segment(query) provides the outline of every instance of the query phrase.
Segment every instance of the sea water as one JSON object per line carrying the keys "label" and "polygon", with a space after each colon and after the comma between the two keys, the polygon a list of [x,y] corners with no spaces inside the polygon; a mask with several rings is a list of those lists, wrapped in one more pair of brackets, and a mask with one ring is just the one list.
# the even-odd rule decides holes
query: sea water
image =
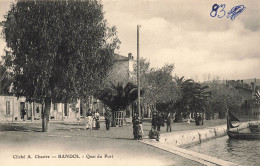
{"label": "sea water", "polygon": [[202,142],[201,144],[188,147],[186,149],[196,152],[204,154],[217,158],[235,163],[240,165],[247,166],[259,166],[260,164],[260,140],[241,140],[229,139],[228,135],[223,137],[217,138],[206,142]]}

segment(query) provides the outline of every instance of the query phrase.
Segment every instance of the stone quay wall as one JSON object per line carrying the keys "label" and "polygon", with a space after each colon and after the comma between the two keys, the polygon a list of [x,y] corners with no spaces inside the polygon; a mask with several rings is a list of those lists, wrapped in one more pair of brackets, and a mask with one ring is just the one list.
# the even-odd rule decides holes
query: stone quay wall
{"label": "stone quay wall", "polygon": [[[204,141],[227,135],[227,125],[220,125],[222,126],[209,127],[209,128],[194,130],[181,131],[177,132],[173,132],[162,134],[161,133],[159,142],[161,143],[165,143],[170,145],[177,146],[181,147],[186,146],[193,144],[198,144]],[[249,121],[251,122],[246,122],[240,123],[239,127],[231,130],[241,130],[249,127],[249,123],[255,123],[259,121]]]}

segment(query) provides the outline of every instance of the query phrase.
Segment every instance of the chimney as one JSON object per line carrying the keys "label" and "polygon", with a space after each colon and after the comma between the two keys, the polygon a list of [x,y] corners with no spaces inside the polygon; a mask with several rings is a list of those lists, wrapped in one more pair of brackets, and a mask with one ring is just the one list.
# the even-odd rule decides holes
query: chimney
{"label": "chimney", "polygon": [[251,89],[254,90],[255,90],[255,83],[253,82],[251,82]]}
{"label": "chimney", "polygon": [[132,53],[128,53],[128,59],[133,59]]}

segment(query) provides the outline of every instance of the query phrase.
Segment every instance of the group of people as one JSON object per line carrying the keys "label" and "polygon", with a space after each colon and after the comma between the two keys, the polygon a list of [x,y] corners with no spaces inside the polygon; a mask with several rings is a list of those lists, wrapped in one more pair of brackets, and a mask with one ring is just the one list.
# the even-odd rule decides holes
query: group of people
{"label": "group of people", "polygon": [[[152,139],[156,139],[158,142],[159,138],[160,134],[159,135],[160,127],[165,125],[163,124],[166,123],[167,127],[167,132],[171,132],[171,125],[173,118],[173,116],[169,113],[166,115],[158,112],[154,112],[152,118],[152,127],[149,133],[149,138]],[[93,130],[97,130],[100,128],[99,117],[99,113],[98,108],[94,114],[91,110],[88,111],[86,121],[86,129]],[[132,121],[133,125],[133,131],[134,139],[138,139],[139,140],[143,139],[144,133],[141,119],[135,111]],[[108,130],[110,129],[111,117],[111,113],[109,112],[108,111],[105,115],[106,130]]]}
{"label": "group of people", "polygon": [[174,119],[175,114],[175,112],[172,116],[171,113],[168,113],[167,115],[163,113],[155,112],[154,111],[152,118],[152,126],[150,131],[149,132],[149,138],[152,139],[157,139],[155,140],[159,141],[160,133],[159,135],[160,127],[165,125],[163,124],[166,123],[167,127],[166,131],[169,132],[171,132],[172,131],[171,124]]}
{"label": "group of people", "polygon": [[132,120],[133,126],[133,131],[134,139],[142,140],[141,139],[143,138],[144,134],[143,129],[142,122],[140,118],[136,112],[135,112]]}
{"label": "group of people", "polygon": [[[167,127],[167,132],[171,132],[172,131],[171,124],[174,118],[174,113],[172,116],[171,113],[169,113],[167,115],[163,113],[155,112],[154,111],[152,118],[152,127],[150,131],[149,132],[149,138],[152,139],[156,139],[158,142],[159,138],[160,134],[159,135],[160,127],[165,125],[163,124],[166,123]],[[140,118],[137,113],[136,114],[135,112],[132,120],[133,126],[133,131],[134,139],[142,139],[144,135],[143,129],[142,122]]]}
{"label": "group of people", "polygon": [[167,126],[167,132],[171,132],[171,125],[173,118],[171,114],[169,112],[165,117],[165,114],[164,113],[154,112],[152,116],[152,126],[154,130],[160,131],[160,127],[163,126],[164,126],[165,122]]}
{"label": "group of people", "polygon": [[99,119],[100,114],[99,116],[99,111],[97,108],[96,112],[93,112],[89,109],[87,113],[86,124],[86,130],[99,130],[100,126]]}

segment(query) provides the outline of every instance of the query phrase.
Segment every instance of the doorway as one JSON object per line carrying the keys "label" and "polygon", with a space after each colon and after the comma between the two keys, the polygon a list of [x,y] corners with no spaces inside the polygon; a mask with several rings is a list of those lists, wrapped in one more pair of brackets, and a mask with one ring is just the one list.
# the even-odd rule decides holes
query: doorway
{"label": "doorway", "polygon": [[123,126],[123,119],[124,121],[123,115],[123,111],[119,111],[115,112],[116,117],[115,115],[116,123],[116,125],[119,126]]}
{"label": "doorway", "polygon": [[23,119],[23,115],[22,112],[25,107],[25,102],[20,102],[20,115],[21,119]]}

